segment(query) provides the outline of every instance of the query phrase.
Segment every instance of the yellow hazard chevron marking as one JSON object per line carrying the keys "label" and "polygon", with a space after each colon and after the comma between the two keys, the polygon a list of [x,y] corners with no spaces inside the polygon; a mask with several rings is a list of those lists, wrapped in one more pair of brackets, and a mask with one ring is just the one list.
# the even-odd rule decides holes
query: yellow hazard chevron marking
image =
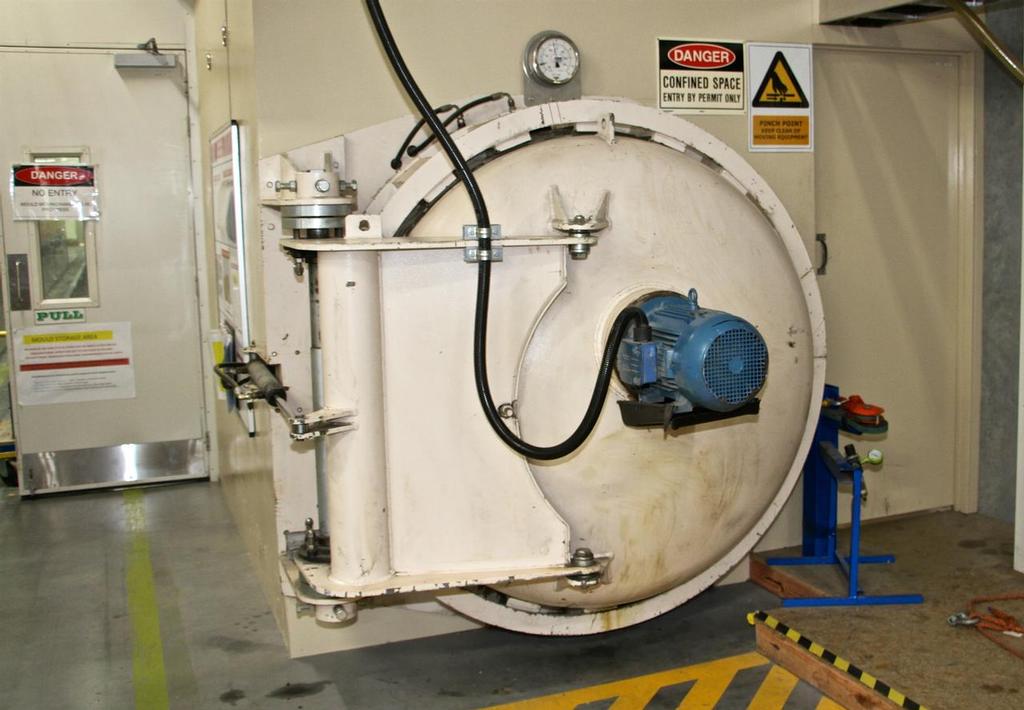
{"label": "yellow hazard chevron marking", "polygon": [[[604,700],[614,699],[610,710],[643,710],[661,688],[696,680],[679,706],[679,710],[710,710],[716,706],[739,671],[769,665],[769,661],[758,653],[747,653],[671,670],[491,707],[489,710],[571,710],[588,703]],[[772,666],[750,704],[747,710],[781,710],[800,679],[778,666]],[[844,710],[839,705],[823,697],[816,710]]]}
{"label": "yellow hazard chevron marking", "polygon": [[778,666],[773,666],[761,684],[749,707],[767,710],[782,710],[787,700],[798,682],[798,678],[788,671]]}
{"label": "yellow hazard chevron marking", "polygon": [[[747,615],[748,623],[752,625],[759,622],[776,631],[819,658],[851,676],[867,687],[879,693],[903,708],[910,710],[927,710],[926,708],[873,676],[806,637],[799,632],[771,616],[759,611]],[[819,710],[823,707],[819,703]]]}
{"label": "yellow hazard chevron marking", "polygon": [[697,681],[679,707],[684,710],[703,708],[712,709],[739,671],[769,664],[768,660],[759,654],[753,652],[708,662],[619,681],[589,687],[494,707],[492,710],[567,710],[589,702],[617,698],[611,707],[615,710],[628,710],[644,708],[647,704],[662,687],[690,681]]}

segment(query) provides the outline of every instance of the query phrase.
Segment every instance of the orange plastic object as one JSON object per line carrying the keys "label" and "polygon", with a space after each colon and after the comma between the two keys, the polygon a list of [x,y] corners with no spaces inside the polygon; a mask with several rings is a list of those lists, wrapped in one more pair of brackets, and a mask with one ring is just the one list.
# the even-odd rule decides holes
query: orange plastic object
{"label": "orange plastic object", "polygon": [[879,406],[867,403],[858,395],[854,394],[845,399],[842,404],[843,409],[854,416],[871,418],[880,416],[884,413],[885,409]]}

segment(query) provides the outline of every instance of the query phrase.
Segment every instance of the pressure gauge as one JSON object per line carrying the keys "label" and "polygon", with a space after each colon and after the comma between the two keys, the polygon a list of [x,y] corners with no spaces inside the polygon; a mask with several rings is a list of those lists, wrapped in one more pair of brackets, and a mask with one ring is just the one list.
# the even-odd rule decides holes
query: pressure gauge
{"label": "pressure gauge", "polygon": [[580,97],[579,71],[581,66],[579,50],[571,39],[562,33],[552,30],[547,30],[534,35],[527,43],[523,56],[524,84],[524,97],[526,105],[533,105],[544,102],[570,100]]}
{"label": "pressure gauge", "polygon": [[578,47],[566,36],[556,31],[547,31],[535,35],[527,45],[524,64],[525,71],[535,80],[553,86],[566,85],[575,77],[580,65]]}

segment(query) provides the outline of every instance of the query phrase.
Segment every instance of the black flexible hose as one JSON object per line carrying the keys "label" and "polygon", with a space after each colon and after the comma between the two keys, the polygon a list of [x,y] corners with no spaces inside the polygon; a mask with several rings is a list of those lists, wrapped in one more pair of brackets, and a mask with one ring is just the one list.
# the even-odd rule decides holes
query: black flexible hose
{"label": "black flexible hose", "polygon": [[[390,163],[392,169],[397,170],[402,164],[402,156],[408,148],[410,151],[409,155],[414,157],[415,153],[410,145],[418,132],[426,123],[425,119],[420,118],[408,134]],[[453,104],[447,104],[435,108],[434,111],[437,114],[444,112],[455,111],[459,108]],[[449,124],[451,118],[446,120],[445,125]],[[417,151],[422,149],[422,145]]]}
{"label": "black flexible hose", "polygon": [[[506,426],[493,402],[487,375],[486,353],[491,265],[491,261],[480,261],[478,267],[478,276],[475,313],[473,355],[475,383],[479,400],[488,421],[499,438],[519,454],[534,460],[552,460],[564,457],[576,450],[590,435],[599,418],[610,383],[617,352],[630,324],[635,320],[644,325],[648,324],[646,316],[640,308],[628,307],[619,313],[612,325],[588,407],[580,423],[569,437],[559,444],[545,447],[532,445],[522,440]],[[478,249],[490,250],[490,220],[483,194],[466,160],[414,80],[397,47],[378,0],[366,0],[366,4],[380,41],[401,84],[452,163],[457,177],[464,184],[474,209],[478,228],[485,231],[478,237]]]}
{"label": "black flexible hose", "polygon": [[[454,113],[446,117],[442,125],[447,128],[452,122],[458,120],[460,128],[464,126],[464,122],[463,118],[466,112],[486,103],[503,99],[505,99],[510,111],[515,111],[515,101],[506,91],[493,94],[478,98],[468,102],[462,106]],[[408,146],[407,154],[412,158],[432,143],[435,138],[434,134],[430,134],[422,141],[418,144]]]}
{"label": "black flexible hose", "polygon": [[[423,119],[437,137],[439,142],[453,164],[456,174],[463,183],[473,205],[478,226],[489,230],[490,221],[486,206],[478,185],[466,161],[418,86],[403,59],[398,49],[378,0],[366,0],[366,5],[382,45],[391,65],[407,94],[414,104]],[[479,239],[479,249],[490,249],[489,231]]]}
{"label": "black flexible hose", "polygon": [[646,313],[638,307],[627,307],[618,314],[611,328],[587,409],[578,426],[564,441],[552,446],[537,446],[524,441],[507,428],[493,404],[486,367],[486,348],[487,306],[489,293],[490,263],[484,262],[479,265],[474,345],[474,368],[477,392],[487,418],[492,427],[501,439],[511,448],[527,458],[546,461],[562,458],[570,454],[582,445],[596,426],[609,388],[618,350],[630,324],[635,320],[643,324],[647,323]]}

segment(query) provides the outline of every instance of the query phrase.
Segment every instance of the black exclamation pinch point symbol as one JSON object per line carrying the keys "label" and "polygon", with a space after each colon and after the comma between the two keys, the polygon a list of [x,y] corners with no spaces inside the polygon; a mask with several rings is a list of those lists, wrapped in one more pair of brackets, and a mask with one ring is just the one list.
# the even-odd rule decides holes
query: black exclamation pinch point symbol
{"label": "black exclamation pinch point symbol", "polygon": [[809,108],[809,102],[783,52],[778,50],[773,58],[765,75],[754,97],[752,106],[762,108]]}

